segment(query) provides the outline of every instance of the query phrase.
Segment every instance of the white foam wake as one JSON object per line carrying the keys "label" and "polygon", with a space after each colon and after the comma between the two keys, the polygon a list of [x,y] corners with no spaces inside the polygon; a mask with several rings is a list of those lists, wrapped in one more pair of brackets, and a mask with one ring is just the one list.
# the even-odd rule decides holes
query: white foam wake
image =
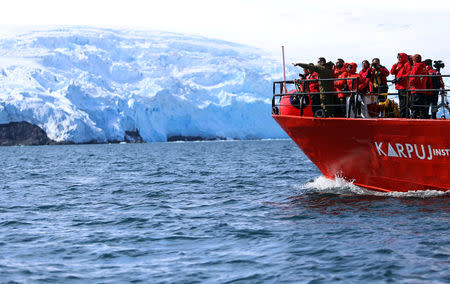
{"label": "white foam wake", "polygon": [[297,189],[308,192],[323,193],[328,193],[342,195],[370,195],[379,196],[394,197],[403,198],[407,197],[424,198],[428,198],[432,197],[449,195],[450,191],[445,192],[433,190],[416,191],[400,192],[379,192],[366,189],[353,184],[353,181],[348,181],[341,177],[336,177],[334,180],[328,179],[323,176],[320,176],[313,181],[305,183],[306,184],[296,186]]}

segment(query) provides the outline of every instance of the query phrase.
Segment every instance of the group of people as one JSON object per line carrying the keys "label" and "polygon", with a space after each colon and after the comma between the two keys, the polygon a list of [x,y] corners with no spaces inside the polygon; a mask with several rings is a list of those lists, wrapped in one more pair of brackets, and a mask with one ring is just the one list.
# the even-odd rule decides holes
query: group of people
{"label": "group of people", "polygon": [[[422,119],[431,118],[436,118],[436,106],[438,102],[438,89],[446,88],[438,70],[433,69],[432,60],[427,59],[422,62],[421,54],[410,56],[405,53],[399,53],[397,57],[398,62],[393,65],[390,71],[380,63],[380,58],[374,58],[370,64],[368,60],[362,61],[362,70],[357,73],[357,63],[345,63],[343,59],[337,59],[336,63],[328,62],[322,56],[318,60],[317,65],[304,63],[293,63],[297,66],[304,68],[301,87],[303,91],[310,94],[313,116],[324,116],[345,117],[351,110],[351,105],[355,105],[355,92],[362,97],[376,98],[375,104],[386,101],[388,91],[387,78],[390,74],[396,76],[393,81],[399,97],[399,116],[403,118],[413,117]],[[429,112],[430,106],[432,110],[430,117]],[[433,77],[423,75],[438,75]],[[361,114],[367,113],[367,108]]]}

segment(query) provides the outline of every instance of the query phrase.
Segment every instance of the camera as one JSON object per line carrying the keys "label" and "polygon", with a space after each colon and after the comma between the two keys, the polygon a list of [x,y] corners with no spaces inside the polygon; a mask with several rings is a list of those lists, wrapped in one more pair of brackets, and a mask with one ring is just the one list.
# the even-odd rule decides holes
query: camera
{"label": "camera", "polygon": [[441,61],[443,60],[438,60],[434,61],[433,67],[438,70],[440,70],[440,69],[445,67],[445,64]]}

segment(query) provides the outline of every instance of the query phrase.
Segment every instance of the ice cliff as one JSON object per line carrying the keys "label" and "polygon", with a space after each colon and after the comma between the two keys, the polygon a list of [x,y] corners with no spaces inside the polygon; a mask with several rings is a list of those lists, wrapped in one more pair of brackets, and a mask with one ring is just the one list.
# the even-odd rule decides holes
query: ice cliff
{"label": "ice cliff", "polygon": [[275,62],[261,51],[247,46],[206,38],[169,33],[102,29],[77,27],[30,32],[0,39],[0,124],[18,121],[26,121],[39,126],[46,131],[49,138],[58,141],[72,141],[78,143],[91,141],[104,142],[123,139],[127,131],[138,131],[145,141],[165,141],[172,136],[198,136],[206,138],[221,137],[235,139],[270,138],[287,137],[270,116],[271,108],[271,81],[275,79],[273,74],[280,74],[279,62]]}

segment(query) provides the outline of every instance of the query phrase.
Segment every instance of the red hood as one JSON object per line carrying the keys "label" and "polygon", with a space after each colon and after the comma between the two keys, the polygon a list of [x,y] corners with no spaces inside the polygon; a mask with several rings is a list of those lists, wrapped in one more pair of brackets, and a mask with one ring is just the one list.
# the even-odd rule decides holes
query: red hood
{"label": "red hood", "polygon": [[404,63],[408,62],[409,58],[407,54],[405,53],[398,53],[398,54],[400,57],[400,63]]}
{"label": "red hood", "polygon": [[348,71],[349,74],[352,75],[356,73],[357,68],[357,64],[355,63],[350,63],[349,65],[351,66],[351,70]]}

